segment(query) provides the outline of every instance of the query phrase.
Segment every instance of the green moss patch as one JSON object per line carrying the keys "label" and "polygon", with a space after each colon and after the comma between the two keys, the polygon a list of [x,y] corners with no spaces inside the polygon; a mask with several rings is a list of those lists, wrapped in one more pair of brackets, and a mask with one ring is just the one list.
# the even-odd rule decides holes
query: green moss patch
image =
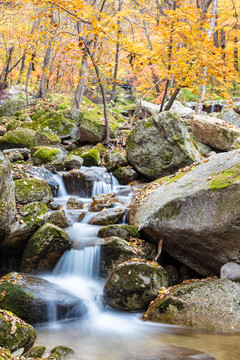
{"label": "green moss patch", "polygon": [[226,188],[233,184],[239,180],[240,180],[240,165],[237,165],[229,169],[223,171],[214,176],[210,183],[210,188],[213,190],[217,190],[221,189]]}

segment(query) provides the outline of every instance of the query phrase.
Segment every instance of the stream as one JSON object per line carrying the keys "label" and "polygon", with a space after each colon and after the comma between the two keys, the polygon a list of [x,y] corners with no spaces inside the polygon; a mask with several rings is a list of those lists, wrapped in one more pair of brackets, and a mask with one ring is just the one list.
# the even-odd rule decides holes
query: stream
{"label": "stream", "polygon": [[[51,274],[43,275],[45,279],[58,284],[76,296],[82,299],[88,310],[86,315],[82,318],[57,321],[54,305],[49,307],[49,323],[36,326],[37,338],[35,345],[46,345],[48,350],[58,345],[64,345],[74,349],[74,354],[68,357],[71,360],[118,360],[123,359],[134,360],[150,360],[161,359],[168,346],[186,347],[207,353],[218,360],[240,360],[240,335],[224,335],[161,324],[154,324],[141,321],[141,313],[127,313],[116,311],[104,306],[101,300],[104,281],[99,279],[98,274],[100,255],[100,245],[101,239],[96,236],[100,226],[88,225],[89,220],[97,213],[91,213],[86,211],[93,199],[74,196],[83,202],[85,214],[81,222],[75,221],[82,210],[66,210],[66,203],[70,196],[67,192],[60,175],[54,175],[55,179],[59,184],[58,197],[54,200],[61,205],[73,225],[66,230],[72,241],[72,249],[64,253]],[[120,186],[113,177],[110,185],[101,180],[94,183],[92,195],[104,194],[114,191],[118,196],[122,204],[126,206],[130,203],[132,197],[131,188]],[[171,358],[173,360],[177,360],[177,357]]]}

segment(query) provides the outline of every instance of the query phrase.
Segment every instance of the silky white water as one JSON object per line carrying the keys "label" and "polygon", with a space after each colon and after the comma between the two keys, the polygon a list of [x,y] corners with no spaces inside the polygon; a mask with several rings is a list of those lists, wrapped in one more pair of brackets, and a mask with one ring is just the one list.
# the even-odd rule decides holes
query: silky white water
{"label": "silky white water", "polygon": [[[101,298],[104,282],[98,278],[100,255],[100,240],[97,235],[100,227],[88,224],[89,219],[96,213],[88,213],[87,209],[92,199],[81,199],[84,203],[86,214],[80,223],[76,222],[77,210],[66,210],[65,203],[71,195],[66,192],[61,178],[54,178],[61,183],[59,197],[55,200],[64,206],[68,218],[72,221],[73,225],[66,230],[72,241],[72,249],[64,253],[52,273],[44,277],[48,280],[58,284],[82,300],[87,309],[86,315],[78,319],[71,319],[58,321],[54,303],[49,303],[49,323],[38,326],[36,330],[38,335],[36,345],[46,345],[49,350],[58,345],[64,345],[74,349],[74,354],[68,359],[77,360],[120,360],[124,359],[133,360],[178,359],[165,357],[170,351],[163,346],[170,345],[191,348],[208,353],[219,360],[235,360],[240,359],[240,336],[231,336],[217,335],[166,325],[147,323],[141,321],[141,314],[135,313],[126,313],[114,311],[103,305]],[[100,190],[106,193],[114,191],[119,192],[119,197],[123,204],[128,205],[131,200],[131,194],[127,195],[130,188],[119,187],[113,178],[113,183],[103,185],[102,181],[97,181],[93,188],[93,194],[99,194]]]}

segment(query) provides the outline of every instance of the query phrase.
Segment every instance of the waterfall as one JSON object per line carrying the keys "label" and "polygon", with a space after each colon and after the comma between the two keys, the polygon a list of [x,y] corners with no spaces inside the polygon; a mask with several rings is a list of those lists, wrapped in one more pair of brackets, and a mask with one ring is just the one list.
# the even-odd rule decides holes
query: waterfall
{"label": "waterfall", "polygon": [[119,187],[119,184],[116,178],[111,174],[111,183],[107,183],[103,180],[98,180],[94,181],[92,193],[92,196],[95,196],[103,194],[107,194],[113,192],[118,185]]}
{"label": "waterfall", "polygon": [[58,192],[58,197],[63,197],[68,195],[68,194],[65,187],[62,177],[58,174],[53,174],[53,178],[56,180],[59,185]]}

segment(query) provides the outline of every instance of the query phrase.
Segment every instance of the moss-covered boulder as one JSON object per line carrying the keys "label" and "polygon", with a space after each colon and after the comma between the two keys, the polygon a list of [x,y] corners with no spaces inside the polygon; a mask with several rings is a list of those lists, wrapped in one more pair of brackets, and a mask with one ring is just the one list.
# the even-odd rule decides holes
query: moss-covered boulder
{"label": "moss-covered boulder", "polygon": [[145,309],[156,296],[161,288],[168,286],[168,281],[164,269],[156,263],[140,260],[133,261],[129,261],[121,264],[116,267],[104,287],[103,298],[107,304],[114,308],[130,311],[137,311]]}
{"label": "moss-covered boulder", "polygon": [[26,205],[21,206],[21,212],[16,221],[12,223],[11,230],[10,234],[5,238],[2,244],[2,248],[4,252],[11,253],[15,253],[22,252],[26,246],[27,243],[31,236],[47,221],[48,217],[48,210],[47,205],[42,203],[37,202],[33,202]]}
{"label": "moss-covered boulder", "polygon": [[[105,135],[105,125],[104,114],[103,109],[86,98],[84,98],[81,105],[81,110],[79,111],[80,119],[77,125],[72,132],[72,136],[75,142],[80,144],[83,143],[92,144],[96,144],[100,142],[104,139]],[[118,121],[112,116],[108,113],[110,132],[113,137],[116,133],[119,127]]]}
{"label": "moss-covered boulder", "polygon": [[43,109],[37,111],[33,114],[32,119],[34,121],[33,128],[37,130],[38,129],[44,130],[49,129],[55,134],[61,137],[69,136],[74,126],[80,120],[79,113],[75,111],[73,112],[68,110],[62,111],[47,111]]}
{"label": "moss-covered boulder", "polygon": [[14,116],[16,112],[27,108],[26,101],[22,100],[8,100],[10,101],[5,101],[0,107],[0,117],[5,116]]}
{"label": "moss-covered boulder", "polygon": [[12,352],[22,347],[23,347],[25,351],[29,350],[32,346],[36,338],[36,334],[34,328],[21,319],[10,312],[5,310],[0,310],[0,346],[6,348]]}
{"label": "moss-covered boulder", "polygon": [[83,207],[83,202],[79,200],[78,200],[74,197],[70,197],[67,202],[66,205],[67,209],[69,210],[73,210],[82,209]]}
{"label": "moss-covered boulder", "polygon": [[120,203],[120,201],[117,196],[116,193],[110,193],[108,194],[104,194],[96,196],[93,196],[93,200],[90,206],[89,211],[94,212],[98,212],[103,210],[104,209],[111,208],[115,205]]}
{"label": "moss-covered boulder", "polygon": [[68,154],[66,150],[62,148],[46,147],[40,147],[33,153],[32,157],[35,165],[39,165],[51,163],[57,163],[62,162],[66,159]]}
{"label": "moss-covered boulder", "polygon": [[119,166],[116,170],[113,171],[113,175],[121,185],[127,185],[132,182],[136,180],[138,176],[138,172],[133,169],[133,168],[129,166],[127,167],[123,167]]}
{"label": "moss-covered boulder", "polygon": [[38,130],[35,135],[34,144],[36,146],[57,146],[61,144],[61,140],[58,135],[55,134],[51,131],[50,130],[46,131],[42,130]]}
{"label": "moss-covered boulder", "polygon": [[177,115],[170,112],[164,112],[150,118],[140,121],[127,137],[127,157],[130,164],[139,172],[150,179],[156,179],[162,176],[168,175],[173,173],[179,169],[192,163],[200,160],[200,155],[196,149],[184,124]]}
{"label": "moss-covered boulder", "polygon": [[146,192],[140,191],[132,203],[128,216],[129,223],[134,226],[141,226],[141,231],[144,237],[157,244],[162,236],[164,240],[163,249],[172,256],[195,271],[205,276],[219,275],[221,266],[229,261],[238,262],[238,253],[240,249],[240,230],[239,226],[240,192],[240,151],[236,150],[226,153],[220,153],[191,168],[169,177],[161,178],[147,187]]}
{"label": "moss-covered boulder", "polygon": [[53,199],[53,198],[51,190],[49,186],[44,180],[36,179],[24,178],[26,179],[15,180],[15,193],[16,199],[19,203],[24,204],[25,204],[37,201],[48,204],[49,203],[54,200]]}
{"label": "moss-covered boulder", "polygon": [[240,285],[227,279],[206,279],[204,280],[198,280],[181,284],[173,287],[162,292],[154,302],[150,306],[143,317],[144,320],[191,327],[201,329],[212,330],[220,332],[240,332]]}
{"label": "moss-covered boulder", "polygon": [[104,239],[100,246],[101,246],[100,274],[101,276],[105,277],[111,274],[115,267],[120,264],[134,258],[145,258],[143,249],[139,247],[139,248],[133,245],[127,241],[121,238],[116,236],[112,236]]}
{"label": "moss-covered boulder", "polygon": [[59,227],[64,228],[71,226],[71,224],[69,220],[67,218],[64,210],[55,210],[57,211],[53,211],[50,215],[50,222],[55,225]]}
{"label": "moss-covered boulder", "polygon": [[32,347],[28,352],[24,354],[25,358],[29,358],[38,359],[42,357],[46,350],[46,347],[44,346],[36,346]]}
{"label": "moss-covered boulder", "polygon": [[2,239],[3,240],[10,231],[11,225],[14,220],[16,214],[16,210],[14,192],[14,184],[11,173],[11,167],[9,162],[0,151],[0,243]]}
{"label": "moss-covered boulder", "polygon": [[57,346],[51,350],[50,357],[51,359],[62,360],[67,358],[68,356],[73,354],[74,352],[71,348],[64,346]]}
{"label": "moss-covered boulder", "polygon": [[24,147],[31,149],[34,145],[35,131],[34,131],[30,129],[23,129],[19,128],[11,131],[9,131],[0,138],[0,149],[2,150],[6,149],[19,148],[26,148]]}
{"label": "moss-covered boulder", "polygon": [[88,151],[81,155],[81,157],[83,160],[83,165],[86,166],[90,167],[91,166],[99,166],[100,164],[100,155],[97,149],[92,149]]}
{"label": "moss-covered boulder", "polygon": [[128,161],[127,160],[126,155],[125,155],[119,151],[114,150],[110,150],[105,156],[105,160],[106,166],[108,171],[111,172],[115,170],[120,166],[126,166],[128,165]]}
{"label": "moss-covered boulder", "polygon": [[84,161],[82,157],[75,155],[71,154],[70,153],[64,161],[65,168],[68,170],[76,169],[80,169],[83,164]]}
{"label": "moss-covered boulder", "polygon": [[15,358],[9,350],[2,347],[0,347],[0,360],[15,360]]}
{"label": "moss-covered boulder", "polygon": [[102,238],[108,237],[115,236],[128,240],[132,237],[133,238],[140,238],[139,232],[138,231],[136,227],[130,225],[124,224],[113,224],[115,225],[110,225],[102,227],[99,229],[98,236]]}
{"label": "moss-covered boulder", "polygon": [[70,246],[71,242],[67,234],[60,228],[52,224],[46,223],[41,228],[36,231],[29,241],[24,251],[22,259],[21,267],[21,271],[30,273],[48,271],[53,269],[59,259],[65,250],[67,250]]}
{"label": "moss-covered boulder", "polygon": [[92,217],[90,221],[89,220],[89,224],[96,225],[108,225],[115,224],[122,220],[123,216],[124,216],[125,210],[117,208],[112,208],[114,209],[109,209],[103,210],[99,213]]}
{"label": "moss-covered boulder", "polygon": [[32,275],[18,273],[14,272],[15,273],[10,273],[1,278],[0,285],[0,294],[4,294],[0,299],[0,308],[11,311],[25,321],[29,322],[31,324],[46,322],[52,314],[49,313],[49,309],[55,308],[57,316],[57,319],[68,318],[82,316],[87,311],[80,299],[75,297],[59,286],[46,280],[37,277]]}

